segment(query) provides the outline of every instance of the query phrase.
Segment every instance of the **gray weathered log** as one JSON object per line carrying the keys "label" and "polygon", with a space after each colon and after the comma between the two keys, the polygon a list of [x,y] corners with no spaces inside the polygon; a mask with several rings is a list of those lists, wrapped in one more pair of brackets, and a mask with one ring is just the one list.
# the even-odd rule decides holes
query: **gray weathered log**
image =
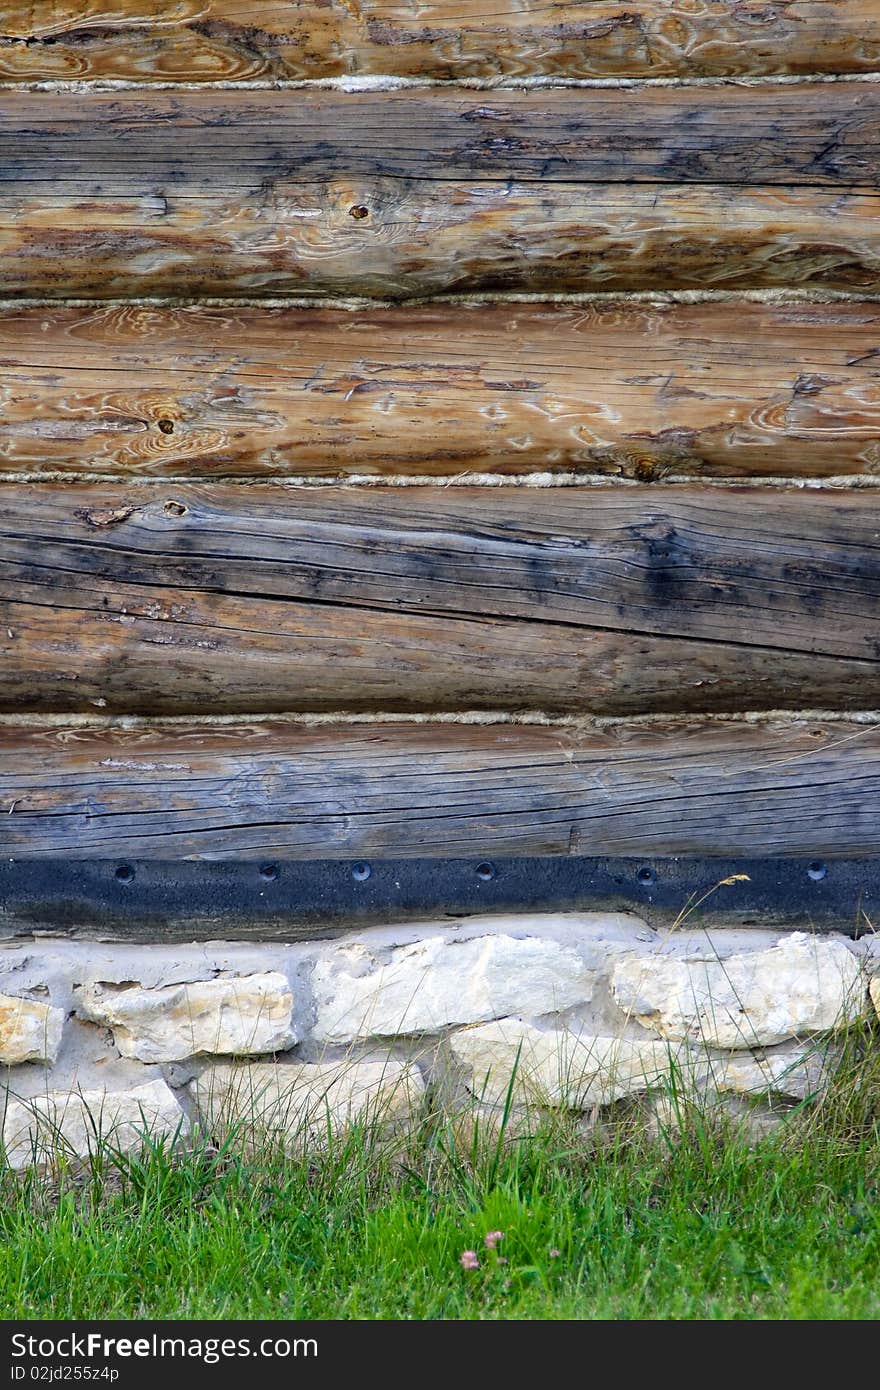
{"label": "gray weathered log", "polygon": [[26,195],[74,195],[85,200],[152,194],[159,200],[185,188],[195,196],[252,189],[257,179],[264,194],[303,182],[383,176],[452,179],[682,183],[876,187],[880,165],[880,86],[870,82],[844,81],[831,84],[771,84],[755,86],[655,86],[473,90],[443,86],[346,92],[337,90],[94,92],[85,101],[78,92],[9,90],[0,104],[0,182]]}
{"label": "gray weathered log", "polygon": [[154,713],[369,709],[424,711],[469,708],[611,713],[817,707],[864,708],[876,703],[880,668],[880,493],[667,487],[518,489],[457,487],[285,489],[281,487],[7,484],[0,491],[0,709]]}
{"label": "gray weathered log", "polygon": [[880,853],[880,726],[805,719],[762,724],[733,719],[666,724],[620,724],[601,730],[539,726],[444,724],[328,724],[313,728],[284,722],[136,727],[0,726],[0,841],[0,853],[14,858],[52,855],[72,858],[315,858],[507,855],[875,855]]}

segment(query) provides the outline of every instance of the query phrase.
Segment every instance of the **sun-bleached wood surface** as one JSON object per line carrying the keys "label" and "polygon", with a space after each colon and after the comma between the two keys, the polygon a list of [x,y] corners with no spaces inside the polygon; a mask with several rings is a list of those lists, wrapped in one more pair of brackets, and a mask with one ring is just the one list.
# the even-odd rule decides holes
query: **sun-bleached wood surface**
{"label": "sun-bleached wood surface", "polygon": [[3,818],[3,850],[13,858],[60,855],[73,859],[326,858],[511,855],[834,855],[880,853],[880,726],[798,719],[759,724],[736,719],[686,724],[621,724],[602,730],[533,726],[446,724],[330,724],[312,728],[283,721],[202,726],[103,728],[0,726],[0,807],[13,808]]}

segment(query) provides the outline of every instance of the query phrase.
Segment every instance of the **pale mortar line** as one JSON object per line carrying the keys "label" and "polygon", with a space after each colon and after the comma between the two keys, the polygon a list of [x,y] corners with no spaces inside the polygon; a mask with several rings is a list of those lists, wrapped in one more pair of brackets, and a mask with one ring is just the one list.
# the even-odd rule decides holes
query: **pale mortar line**
{"label": "pale mortar line", "polygon": [[408,713],[382,711],[362,712],[303,712],[241,713],[209,715],[116,715],[18,712],[0,714],[0,727],[45,729],[148,730],[155,728],[183,728],[246,727],[256,724],[288,724],[306,727],[334,726],[411,725],[518,726],[597,730],[621,727],[692,727],[714,724],[760,725],[782,723],[790,725],[817,722],[880,727],[880,710],[851,711],[804,709],[800,710],[774,709],[748,712],[662,713],[626,716],[576,715],[550,715],[540,710],[508,711],[483,711],[479,710]]}
{"label": "pale mortar line", "polygon": [[129,91],[138,93],[146,99],[151,92],[331,90],[349,94],[428,89],[481,91],[579,89],[697,88],[799,86],[854,83],[873,84],[880,82],[880,71],[852,73],[764,74],[757,75],[735,74],[704,76],[571,77],[548,75],[517,76],[509,73],[494,76],[437,78],[426,76],[401,76],[386,74],[347,75],[315,78],[263,78],[196,81],[155,81],[117,78],[8,80],[0,81],[0,91],[58,92],[85,95],[97,92]]}
{"label": "pale mortar line", "polygon": [[872,490],[880,487],[880,475],[852,474],[800,478],[789,476],[722,476],[702,477],[698,474],[667,474],[647,481],[611,473],[539,472],[516,474],[465,472],[450,476],[439,474],[411,475],[376,474],[324,475],[197,475],[169,474],[161,476],[45,470],[30,472],[0,472],[0,486],[82,484],[164,489],[179,487],[212,488],[221,485],[225,488],[350,489],[402,487],[439,488],[477,487],[614,489],[633,488],[661,489],[675,485],[702,489],[741,490]]}
{"label": "pale mortar line", "polygon": [[57,310],[61,308],[122,309],[158,308],[166,310],[195,308],[283,310],[295,309],[357,312],[378,309],[396,310],[411,307],[437,307],[448,306],[480,308],[510,304],[569,304],[573,307],[645,305],[658,308],[679,305],[752,303],[778,305],[819,304],[879,304],[880,293],[833,289],[798,288],[785,286],[734,290],[712,289],[631,290],[563,292],[501,292],[441,293],[393,299],[353,295],[347,296],[300,295],[278,296],[195,295],[87,297],[0,297],[0,314],[23,309]]}

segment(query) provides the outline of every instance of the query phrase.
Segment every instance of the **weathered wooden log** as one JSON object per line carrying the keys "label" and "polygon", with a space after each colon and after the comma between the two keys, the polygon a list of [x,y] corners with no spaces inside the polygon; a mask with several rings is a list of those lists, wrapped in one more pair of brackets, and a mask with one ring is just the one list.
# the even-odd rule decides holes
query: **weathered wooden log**
{"label": "weathered wooden log", "polygon": [[880,281],[880,238],[876,186],[880,172],[880,84],[843,83],[808,86],[505,90],[489,93],[447,88],[347,93],[325,90],[120,93],[11,92],[0,108],[0,288],[5,295],[294,294],[352,293],[396,298],[448,290],[557,291],[798,285],[874,289]]}
{"label": "weathered wooden log", "polygon": [[0,20],[0,77],[8,79],[107,79],[199,81],[374,74],[452,78],[505,75],[608,76],[665,76],[862,71],[880,67],[880,18],[873,0],[789,0],[772,6],[711,0],[695,5],[679,0],[639,0],[626,5],[606,0],[548,6],[529,0],[486,7],[473,0],[436,0],[416,7],[391,0],[262,0],[262,4],[233,0],[123,0],[6,0]]}
{"label": "weathered wooden log", "polygon": [[0,708],[154,713],[369,709],[424,711],[474,708],[609,713],[822,707],[863,708],[875,703],[880,675],[880,505],[876,491],[843,493],[675,487],[515,489],[491,488],[290,489],[223,486],[58,486],[0,487]]}
{"label": "weathered wooden log", "polygon": [[880,195],[810,188],[574,183],[351,178],[325,184],[289,183],[265,190],[256,176],[250,189],[205,196],[179,185],[133,197],[56,195],[50,188],[34,197],[5,192],[0,230],[0,282],[5,296],[112,297],[183,295],[356,295],[395,299],[453,292],[569,292],[662,289],[817,288],[880,291]]}
{"label": "weathered wooden log", "polygon": [[314,727],[271,721],[213,726],[182,723],[168,727],[0,727],[0,853],[14,858],[51,855],[69,858],[317,858],[387,856],[737,854],[765,857],[790,853],[832,856],[880,853],[880,726],[805,719],[761,724],[737,719],[649,726],[625,723],[600,730],[572,727],[446,724],[343,724]]}
{"label": "weathered wooden log", "polygon": [[85,102],[79,93],[16,90],[5,93],[0,108],[0,183],[25,194],[94,197],[168,196],[186,186],[194,195],[253,189],[255,179],[266,193],[293,183],[371,177],[630,183],[634,182],[863,187],[874,192],[880,175],[880,82],[843,81],[837,83],[706,86],[642,85],[615,87],[472,90],[442,86],[348,92],[319,88],[253,92],[248,90],[96,91]]}
{"label": "weathered wooden log", "polygon": [[106,475],[249,477],[294,474],[446,474],[566,469],[653,478],[666,473],[723,476],[864,474],[880,466],[880,404],[876,382],[880,304],[767,303],[631,304],[610,303],[404,306],[347,311],[238,305],[161,308],[147,305],[7,307],[0,316],[0,469],[7,472],[84,471]]}
{"label": "weathered wooden log", "polygon": [[177,714],[335,710],[408,712],[542,709],[558,713],[729,712],[761,707],[796,709],[813,700],[825,707],[857,709],[876,697],[880,674],[876,662],[763,648],[646,635],[585,629],[575,635],[567,626],[372,612],[331,605],[280,604],[168,591],[122,588],[102,612],[82,606],[0,603],[1,710]]}

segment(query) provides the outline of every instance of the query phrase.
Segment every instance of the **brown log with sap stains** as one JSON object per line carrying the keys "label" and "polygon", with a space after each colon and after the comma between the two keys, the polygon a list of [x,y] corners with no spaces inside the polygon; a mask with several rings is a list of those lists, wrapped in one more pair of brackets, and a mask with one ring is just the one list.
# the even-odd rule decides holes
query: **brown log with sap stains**
{"label": "brown log with sap stains", "polygon": [[712,0],[696,5],[680,0],[638,0],[626,6],[607,0],[549,6],[530,0],[487,7],[472,0],[432,0],[417,7],[388,0],[270,0],[246,4],[241,0],[73,0],[6,0],[0,20],[0,77],[7,79],[127,79],[139,81],[196,81],[318,77],[355,74],[387,74],[444,78],[545,75],[562,76],[669,76],[862,71],[880,67],[880,16],[873,0],[785,0],[773,5]]}
{"label": "brown log with sap stains", "polygon": [[516,490],[494,488],[244,489],[235,486],[115,487],[45,485],[0,487],[0,709],[211,713],[384,708],[407,711],[540,708],[564,712],[724,711],[814,705],[865,708],[875,701],[880,672],[880,502],[876,493],[760,492],[697,487]]}
{"label": "brown log with sap stains", "polygon": [[256,176],[251,190],[208,196],[179,187],[133,196],[5,195],[0,233],[0,280],[5,296],[110,297],[188,295],[353,295],[398,299],[448,292],[543,292],[800,287],[880,291],[880,194],[716,185],[687,186],[479,182],[368,178],[317,185],[280,182],[265,190]]}
{"label": "brown log with sap stains", "polygon": [[399,306],[352,311],[237,305],[164,308],[143,305],[10,307],[0,314],[0,469],[10,472],[84,471],[106,475],[245,477],[306,474],[461,474],[478,469],[505,472],[562,469],[652,478],[668,473],[719,476],[864,474],[880,468],[880,304],[754,303],[646,304],[610,303]]}
{"label": "brown log with sap stains", "polygon": [[761,857],[792,853],[837,856],[880,853],[880,726],[800,719],[761,724],[734,719],[684,724],[619,724],[600,730],[560,727],[448,724],[327,724],[312,728],[288,722],[132,727],[0,726],[0,807],[15,808],[0,817],[0,852],[15,858],[60,854],[69,859],[135,857],[142,859],[287,857],[295,859],[378,856],[741,854]]}
{"label": "brown log with sap stains", "polygon": [[114,197],[168,196],[182,186],[197,196],[251,191],[257,178],[264,192],[293,181],[311,183],[373,177],[615,183],[794,185],[875,189],[880,175],[880,82],[842,81],[834,83],[706,86],[635,85],[626,87],[471,90],[445,86],[349,92],[319,88],[255,92],[247,90],[129,91],[95,91],[85,100],[76,93],[13,91],[5,95],[0,112],[0,184],[23,196]]}

